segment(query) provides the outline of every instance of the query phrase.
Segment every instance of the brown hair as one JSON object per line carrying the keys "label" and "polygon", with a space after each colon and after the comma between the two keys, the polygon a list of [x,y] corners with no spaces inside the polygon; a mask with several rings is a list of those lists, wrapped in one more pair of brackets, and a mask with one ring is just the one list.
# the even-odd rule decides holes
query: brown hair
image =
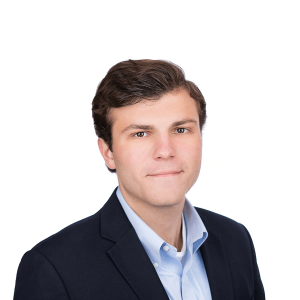
{"label": "brown hair", "polygon": [[[146,60],[130,60],[121,62],[113,66],[99,85],[92,103],[92,112],[95,130],[98,137],[103,139],[112,153],[112,130],[113,121],[109,116],[110,109],[122,107],[135,104],[143,100],[155,101],[158,100],[165,94],[176,91],[182,88],[186,89],[190,95],[196,102],[198,108],[200,128],[201,133],[206,120],[206,102],[199,88],[192,82],[185,79],[184,71],[178,66],[169,61],[144,59]],[[111,169],[107,167],[110,172],[116,173],[116,169]]]}

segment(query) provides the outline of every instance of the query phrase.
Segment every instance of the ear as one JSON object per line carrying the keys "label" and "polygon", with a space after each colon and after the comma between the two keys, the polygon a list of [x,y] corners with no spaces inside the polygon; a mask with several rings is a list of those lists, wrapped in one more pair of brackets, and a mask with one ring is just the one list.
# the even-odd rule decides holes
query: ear
{"label": "ear", "polygon": [[111,169],[116,169],[115,161],[114,160],[113,153],[110,151],[108,146],[102,138],[99,138],[98,141],[98,146],[101,153],[104,159],[107,166]]}

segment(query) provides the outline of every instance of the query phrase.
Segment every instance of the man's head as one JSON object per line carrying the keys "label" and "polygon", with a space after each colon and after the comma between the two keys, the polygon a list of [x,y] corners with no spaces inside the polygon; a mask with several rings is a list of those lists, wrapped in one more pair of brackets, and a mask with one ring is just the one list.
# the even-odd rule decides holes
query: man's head
{"label": "man's head", "polygon": [[[133,105],[144,100],[153,101],[157,101],[165,94],[176,91],[184,88],[195,101],[198,109],[200,130],[202,132],[206,119],[206,104],[203,95],[194,83],[186,80],[183,70],[178,66],[170,62],[159,60],[128,60],[117,64],[110,69],[105,77],[100,83],[92,103],[92,108],[95,130],[98,137],[103,139],[113,153],[113,145],[111,128],[113,119],[110,116],[111,109]],[[108,168],[110,172],[115,173],[117,170]]]}
{"label": "man's head", "polygon": [[[169,203],[169,198],[178,202],[182,200],[182,196],[190,189],[197,179],[200,171],[202,150],[202,131],[206,118],[206,103],[200,91],[194,83],[186,80],[183,71],[177,66],[169,62],[157,60],[129,60],[113,66],[99,85],[93,101],[93,114],[95,130],[99,138],[98,142],[99,148],[109,170],[117,173],[120,186],[133,196],[143,197],[153,204],[162,205]],[[153,175],[171,171],[180,173],[175,175],[159,176]],[[157,203],[153,203],[153,199],[158,199]],[[133,188],[137,194],[133,195]],[[162,196],[164,200],[160,200]]]}

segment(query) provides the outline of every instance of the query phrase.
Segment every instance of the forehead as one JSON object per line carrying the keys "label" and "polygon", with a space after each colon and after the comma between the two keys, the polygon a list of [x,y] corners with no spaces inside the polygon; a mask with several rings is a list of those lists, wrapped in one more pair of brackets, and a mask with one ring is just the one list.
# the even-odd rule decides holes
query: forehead
{"label": "forehead", "polygon": [[145,100],[135,104],[119,108],[115,108],[111,109],[110,114],[113,126],[118,131],[123,131],[124,129],[132,124],[142,124],[156,126],[169,126],[175,122],[185,119],[194,119],[199,126],[199,115],[196,102],[185,89],[181,91],[176,93],[169,93],[164,95],[158,100],[153,101]]}

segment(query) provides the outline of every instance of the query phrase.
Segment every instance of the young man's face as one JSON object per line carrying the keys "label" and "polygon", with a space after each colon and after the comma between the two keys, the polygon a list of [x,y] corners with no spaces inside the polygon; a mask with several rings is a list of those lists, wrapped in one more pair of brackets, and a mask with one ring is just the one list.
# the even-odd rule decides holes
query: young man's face
{"label": "young man's face", "polygon": [[[133,105],[120,108],[113,108],[111,112],[113,119],[112,133],[113,143],[113,152],[110,151],[102,139],[98,140],[99,148],[105,160],[107,166],[112,169],[116,169],[120,189],[125,199],[137,202],[142,201],[154,206],[172,206],[180,203],[185,200],[185,195],[197,180],[200,171],[202,151],[202,141],[199,123],[199,117],[195,100],[191,98],[185,89],[175,94],[170,93],[163,96],[157,101],[144,101]],[[152,128],[144,129],[127,128],[134,124],[151,126]],[[177,126],[171,124],[187,119],[193,120]],[[177,174],[157,175],[166,172],[172,172]]]}

